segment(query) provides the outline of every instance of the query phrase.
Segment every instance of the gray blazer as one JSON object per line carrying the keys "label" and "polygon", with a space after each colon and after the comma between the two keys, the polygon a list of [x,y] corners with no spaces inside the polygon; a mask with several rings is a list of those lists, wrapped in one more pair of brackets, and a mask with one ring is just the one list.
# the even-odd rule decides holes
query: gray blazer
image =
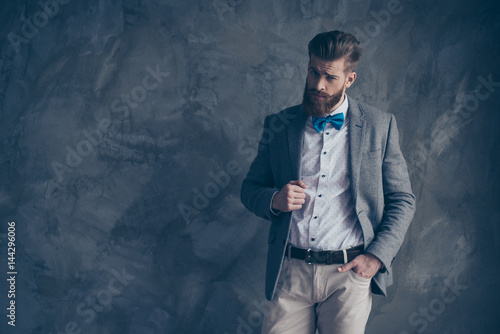
{"label": "gray blazer", "polygon": [[[391,114],[383,112],[347,97],[349,101],[349,160],[348,166],[351,179],[353,202],[363,233],[365,252],[375,255],[383,264],[382,269],[373,277],[371,287],[373,293],[386,296],[386,288],[392,284],[392,264],[415,212],[415,198],[412,192],[406,164],[399,145],[398,132],[395,117]],[[291,212],[282,213],[275,217],[270,211],[271,196],[290,181],[300,179],[301,153],[305,122],[307,118],[300,104],[266,117],[263,134],[258,149],[258,153],[243,182],[241,192],[241,201],[249,210],[258,216],[271,221],[268,239],[268,251],[266,273],[266,299],[272,300],[280,272],[290,229]]]}

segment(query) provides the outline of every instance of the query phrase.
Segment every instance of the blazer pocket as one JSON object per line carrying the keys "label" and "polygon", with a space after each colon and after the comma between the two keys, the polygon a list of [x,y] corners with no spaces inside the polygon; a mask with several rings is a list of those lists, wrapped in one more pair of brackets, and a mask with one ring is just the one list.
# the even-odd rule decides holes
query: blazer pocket
{"label": "blazer pocket", "polygon": [[365,158],[368,159],[373,159],[378,157],[379,159],[381,156],[381,148],[379,148],[373,151],[369,151],[365,153]]}

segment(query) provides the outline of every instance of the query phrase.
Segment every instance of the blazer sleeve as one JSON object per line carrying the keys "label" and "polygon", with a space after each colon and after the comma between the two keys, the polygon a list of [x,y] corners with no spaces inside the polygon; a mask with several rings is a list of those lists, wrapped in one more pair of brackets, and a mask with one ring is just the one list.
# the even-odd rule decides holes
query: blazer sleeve
{"label": "blazer sleeve", "polygon": [[258,146],[258,152],[256,157],[251,165],[246,177],[242,183],[241,194],[241,201],[247,209],[260,217],[272,221],[276,220],[279,216],[272,213],[270,205],[273,196],[275,192],[281,190],[275,187],[275,179],[273,174],[269,149],[270,141],[265,138],[266,132],[270,131],[269,126],[270,118],[274,115],[266,116],[264,124],[263,134]]}
{"label": "blazer sleeve", "polygon": [[396,121],[394,115],[391,115],[385,152],[382,164],[382,180],[384,200],[384,211],[382,220],[375,232],[375,237],[365,251],[374,255],[382,262],[384,270],[389,270],[395,257],[403,242],[407,230],[415,212],[415,197],[412,192],[406,163],[400,148],[398,131]]}

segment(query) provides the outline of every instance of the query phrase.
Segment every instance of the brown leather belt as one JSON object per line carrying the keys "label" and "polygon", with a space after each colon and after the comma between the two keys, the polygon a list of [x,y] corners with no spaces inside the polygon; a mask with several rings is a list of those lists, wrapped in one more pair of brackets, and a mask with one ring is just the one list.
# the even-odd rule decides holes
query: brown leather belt
{"label": "brown leather belt", "polygon": [[291,258],[302,260],[309,264],[345,264],[345,259],[344,254],[347,258],[347,262],[349,262],[359,255],[363,254],[364,249],[364,245],[361,245],[347,249],[345,251],[345,255],[343,250],[329,251],[313,251],[309,249],[303,249],[294,247],[290,244],[288,244],[286,252],[286,256],[290,259]]}

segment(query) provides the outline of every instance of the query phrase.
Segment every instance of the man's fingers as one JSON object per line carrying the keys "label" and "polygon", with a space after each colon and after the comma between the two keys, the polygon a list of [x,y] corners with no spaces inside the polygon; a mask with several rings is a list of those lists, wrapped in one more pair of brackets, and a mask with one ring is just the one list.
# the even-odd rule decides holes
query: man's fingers
{"label": "man's fingers", "polygon": [[287,202],[293,205],[301,205],[305,203],[305,199],[292,198]]}
{"label": "man's fingers", "polygon": [[302,205],[298,204],[287,204],[285,208],[280,211],[287,212],[289,212],[295,210],[301,209],[302,207]]}
{"label": "man's fingers", "polygon": [[289,184],[288,189],[290,192],[300,193],[304,193],[305,191],[304,189],[296,185],[290,185]]}
{"label": "man's fingers", "polygon": [[302,208],[302,205],[298,204],[296,205],[291,205],[289,206],[290,208],[289,212],[290,211],[300,209]]}
{"label": "man's fingers", "polygon": [[290,181],[289,184],[296,185],[303,189],[307,188],[307,187],[303,181],[301,180],[293,180],[295,181]]}
{"label": "man's fingers", "polygon": [[290,199],[298,198],[303,199],[306,197],[305,193],[299,193],[293,192],[289,192],[287,197]]}
{"label": "man's fingers", "polygon": [[306,188],[305,184],[299,180],[294,180],[296,181],[291,181],[283,187],[275,197],[272,204],[273,208],[277,209],[281,211],[286,212],[301,209],[306,197],[304,189]]}
{"label": "man's fingers", "polygon": [[300,188],[299,189],[303,191],[294,191],[293,194],[295,197],[300,198],[306,198],[306,192],[305,194],[304,189]]}
{"label": "man's fingers", "polygon": [[344,272],[350,270],[356,266],[353,262],[353,261],[349,262],[348,263],[341,266],[336,269],[340,272]]}
{"label": "man's fingers", "polygon": [[307,185],[301,180],[299,180],[297,186],[298,184],[301,188],[306,189],[307,187]]}
{"label": "man's fingers", "polygon": [[287,211],[290,211],[300,209],[302,208],[302,204],[306,203],[304,199],[294,198],[288,198],[287,201],[286,205],[287,207]]}
{"label": "man's fingers", "polygon": [[305,197],[306,198],[305,194],[297,193],[288,193],[286,199],[288,200],[286,201],[292,202],[299,201],[302,205],[305,201]]}

